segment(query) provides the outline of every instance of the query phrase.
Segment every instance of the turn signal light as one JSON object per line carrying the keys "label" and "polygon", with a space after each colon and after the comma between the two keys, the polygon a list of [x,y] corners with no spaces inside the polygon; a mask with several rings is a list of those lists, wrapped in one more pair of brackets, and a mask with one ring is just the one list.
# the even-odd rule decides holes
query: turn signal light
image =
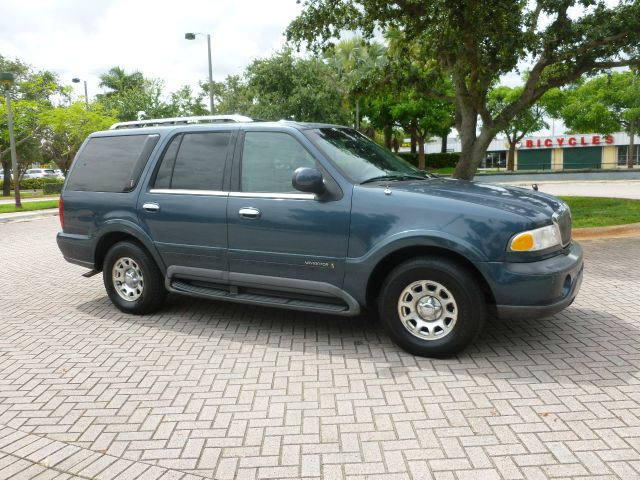
{"label": "turn signal light", "polygon": [[533,234],[527,232],[519,235],[514,238],[511,243],[511,250],[516,251],[527,251],[531,250],[534,244]]}

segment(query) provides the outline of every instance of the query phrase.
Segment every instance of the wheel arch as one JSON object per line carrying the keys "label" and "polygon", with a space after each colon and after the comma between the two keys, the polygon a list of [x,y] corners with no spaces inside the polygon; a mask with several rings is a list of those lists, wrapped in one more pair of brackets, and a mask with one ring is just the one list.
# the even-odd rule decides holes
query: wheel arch
{"label": "wheel arch", "polygon": [[99,271],[102,270],[105,257],[110,248],[117,243],[123,241],[131,241],[137,244],[149,254],[153,259],[163,275],[166,273],[166,268],[151,239],[135,227],[125,224],[110,224],[102,231],[96,244],[94,258],[94,268]]}
{"label": "wheel arch", "polygon": [[442,247],[418,245],[419,246],[409,246],[401,248],[389,253],[379,260],[368,279],[366,291],[366,302],[368,308],[373,308],[376,302],[385,279],[394,268],[401,263],[413,259],[421,257],[442,258],[456,262],[472,274],[475,279],[482,290],[487,306],[495,305],[495,297],[488,283],[481,272],[468,258],[457,252]]}

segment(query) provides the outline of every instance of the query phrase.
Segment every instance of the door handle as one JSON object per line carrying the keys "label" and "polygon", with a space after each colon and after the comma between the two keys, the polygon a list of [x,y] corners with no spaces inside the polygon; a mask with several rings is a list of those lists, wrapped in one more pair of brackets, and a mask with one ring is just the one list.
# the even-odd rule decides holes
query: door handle
{"label": "door handle", "polygon": [[156,203],[148,202],[143,204],[143,209],[149,212],[156,212],[160,210],[160,206]]}
{"label": "door handle", "polygon": [[259,218],[261,214],[260,210],[257,209],[252,207],[244,207],[239,210],[239,216],[244,218],[251,219],[255,219]]}

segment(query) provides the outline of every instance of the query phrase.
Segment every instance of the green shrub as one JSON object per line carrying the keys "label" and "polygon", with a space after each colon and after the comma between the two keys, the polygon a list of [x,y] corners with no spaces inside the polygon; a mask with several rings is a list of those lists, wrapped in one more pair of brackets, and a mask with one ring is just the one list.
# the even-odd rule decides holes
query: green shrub
{"label": "green shrub", "polygon": [[[433,153],[431,154],[425,154],[425,165],[427,169],[435,169],[451,167],[455,167],[459,159],[459,153]],[[400,152],[399,156],[418,168],[418,154],[409,152]]]}
{"label": "green shrub", "polygon": [[51,183],[45,183],[43,187],[43,192],[45,195],[60,194],[63,184],[62,182],[58,182],[54,183],[50,182]]}
{"label": "green shrub", "polygon": [[[30,190],[34,190],[43,189],[45,184],[59,184],[61,185],[64,181],[64,179],[58,178],[29,178],[27,179],[21,179],[20,184],[20,189]],[[0,189],[3,185],[3,180],[0,180]],[[11,184],[13,188],[13,180]]]}

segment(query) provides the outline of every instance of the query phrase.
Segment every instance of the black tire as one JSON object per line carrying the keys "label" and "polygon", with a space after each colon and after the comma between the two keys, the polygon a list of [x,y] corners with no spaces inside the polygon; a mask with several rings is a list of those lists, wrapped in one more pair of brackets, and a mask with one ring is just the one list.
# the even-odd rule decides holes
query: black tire
{"label": "black tire", "polygon": [[[109,298],[118,309],[126,313],[141,315],[151,313],[159,309],[162,305],[167,294],[164,284],[164,278],[152,257],[139,245],[130,241],[123,241],[113,245],[107,253],[103,263],[103,281]],[[120,261],[118,270],[126,268],[142,274],[142,282],[132,287],[126,287],[121,283],[121,289],[117,288],[113,277],[115,263]],[[120,290],[126,296],[125,288],[133,297],[126,301],[117,290]],[[131,260],[122,263],[123,258]],[[139,281],[140,277],[135,276]]]}
{"label": "black tire", "polygon": [[[396,267],[387,277],[383,283],[378,301],[378,308],[381,322],[393,341],[406,351],[415,355],[427,357],[444,358],[457,354],[477,338],[484,324],[486,313],[485,299],[476,279],[468,270],[458,263],[447,259],[423,257],[405,262]],[[425,322],[421,315],[417,321],[410,319],[420,314],[437,316],[436,320]],[[429,296],[434,297],[437,301],[434,306]],[[408,325],[406,328],[401,317],[401,313]],[[401,294],[406,303],[400,304]],[[418,310],[418,303],[423,300],[422,306]],[[428,291],[434,295],[424,295]]]}

